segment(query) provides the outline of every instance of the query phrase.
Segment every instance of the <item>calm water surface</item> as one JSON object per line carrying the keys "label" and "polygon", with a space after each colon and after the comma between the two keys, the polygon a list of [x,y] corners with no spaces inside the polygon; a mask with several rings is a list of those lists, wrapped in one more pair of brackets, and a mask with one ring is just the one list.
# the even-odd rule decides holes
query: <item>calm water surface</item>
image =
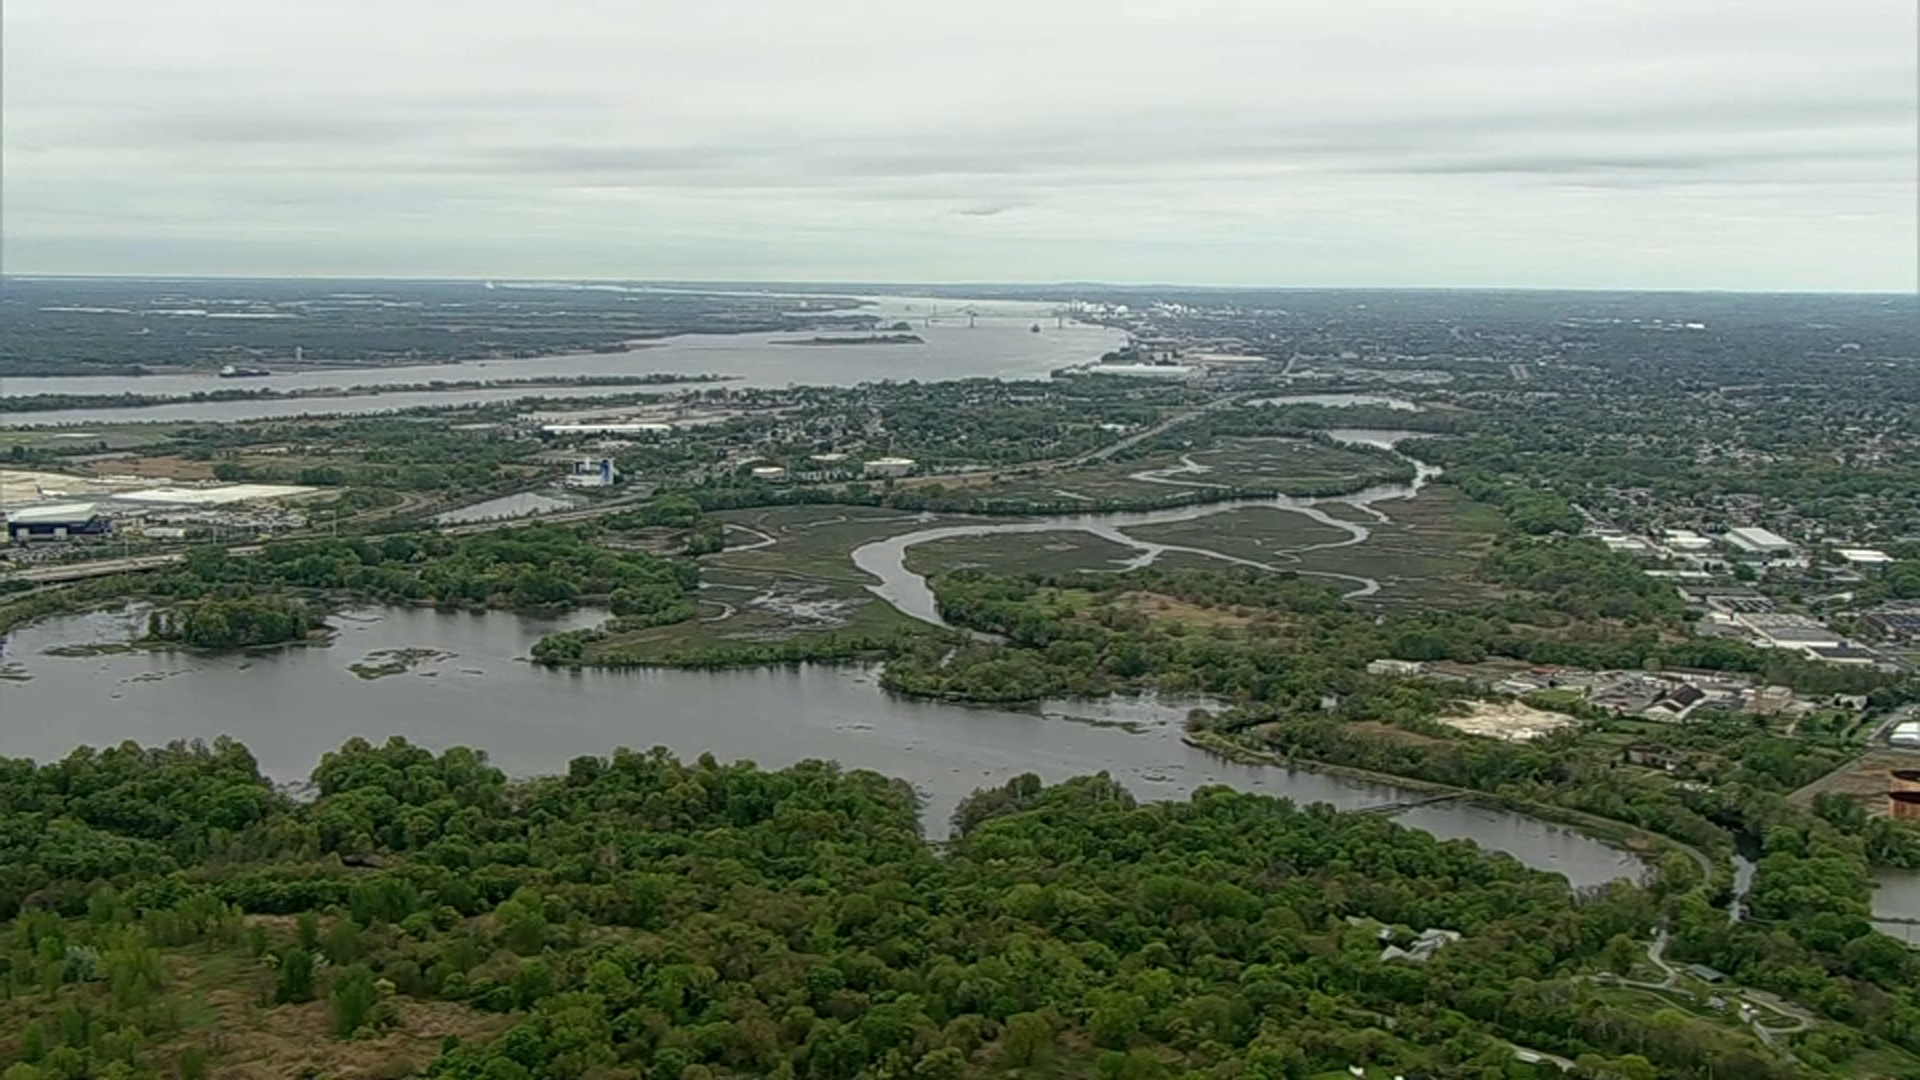
{"label": "calm water surface", "polygon": [[[1091,359],[1124,343],[1124,334],[1106,328],[1045,320],[1040,334],[1030,332],[1038,315],[1004,314],[983,317],[971,328],[963,317],[943,315],[931,327],[904,310],[924,345],[807,346],[780,344],[812,336],[811,332],[738,335],[686,335],[662,340],[627,353],[562,355],[522,360],[497,360],[373,369],[312,370],[237,381],[220,379],[211,373],[152,375],[134,378],[86,377],[8,378],[0,386],[0,398],[56,393],[86,394],[123,393],[182,396],[225,389],[326,389],[452,381],[644,375],[662,373],[739,375],[736,381],[681,388],[841,386],[881,380],[1044,379],[1056,368]],[[80,409],[0,414],[0,425],[45,426],[162,421],[218,421],[315,414],[371,414],[416,407],[490,403],[536,396],[579,398],[624,395],[667,387],[599,387],[502,388],[279,400],[172,403],[137,409]],[[944,301],[942,311],[958,310]]]}
{"label": "calm water surface", "polygon": [[[1879,884],[1872,901],[1875,915],[1889,919],[1920,920],[1920,870],[1883,869],[1876,874]],[[1904,923],[1883,922],[1876,925],[1887,933],[1920,948],[1920,926]]]}
{"label": "calm water surface", "polygon": [[[813,666],[733,672],[558,672],[523,661],[534,640],[555,629],[596,623],[601,613],[583,612],[558,623],[496,612],[477,614],[374,608],[343,612],[334,644],[248,657],[141,651],[87,656],[49,655],[46,649],[77,643],[123,641],[139,628],[137,610],[65,617],[13,632],[2,658],[13,678],[0,681],[0,754],[50,760],[77,746],[235,736],[246,743],[275,778],[302,779],[324,753],[356,734],[377,741],[395,733],[432,748],[461,744],[484,748],[501,767],[520,775],[561,772],[572,757],[663,745],[686,759],[704,752],[778,768],[813,757],[908,778],[924,796],[929,834],[941,835],[956,804],[971,791],[1031,770],[1051,781],[1105,770],[1143,799],[1179,798],[1208,783],[1356,809],[1408,797],[1404,790],[1317,773],[1229,763],[1189,747],[1179,737],[1188,702],[1052,703],[1038,715],[897,698],[880,691],[870,670]],[[1635,858],[1557,825],[1474,806],[1440,805],[1412,811],[1406,821],[1443,837],[1473,839],[1586,886],[1642,871]],[[408,647],[449,653],[402,674],[365,681],[347,669],[370,655]]]}

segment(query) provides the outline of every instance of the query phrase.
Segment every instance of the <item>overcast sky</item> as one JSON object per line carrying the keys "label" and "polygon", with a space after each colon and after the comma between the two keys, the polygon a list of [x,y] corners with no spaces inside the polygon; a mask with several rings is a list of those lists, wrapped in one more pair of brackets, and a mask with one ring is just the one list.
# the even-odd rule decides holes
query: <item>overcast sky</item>
{"label": "overcast sky", "polygon": [[4,268],[10,272],[948,281],[1103,281],[1213,284],[1911,290],[1916,287],[1916,5],[1909,0],[989,0],[937,5],[890,0],[4,0]]}

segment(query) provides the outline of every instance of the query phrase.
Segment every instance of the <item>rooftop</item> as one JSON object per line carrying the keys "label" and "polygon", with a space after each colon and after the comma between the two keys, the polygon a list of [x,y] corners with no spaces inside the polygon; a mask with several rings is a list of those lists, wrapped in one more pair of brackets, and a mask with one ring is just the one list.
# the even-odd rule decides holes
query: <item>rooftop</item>
{"label": "rooftop", "polygon": [[97,514],[97,504],[90,502],[73,502],[44,504],[13,510],[7,516],[9,521],[17,523],[32,523],[86,521]]}
{"label": "rooftop", "polygon": [[1871,565],[1891,563],[1895,561],[1892,556],[1876,549],[1858,548],[1843,548],[1836,551],[1846,562],[1857,565]]}
{"label": "rooftop", "polygon": [[1766,529],[1757,527],[1738,527],[1727,530],[1726,539],[1734,545],[1750,551],[1790,551],[1793,545],[1784,538]]}

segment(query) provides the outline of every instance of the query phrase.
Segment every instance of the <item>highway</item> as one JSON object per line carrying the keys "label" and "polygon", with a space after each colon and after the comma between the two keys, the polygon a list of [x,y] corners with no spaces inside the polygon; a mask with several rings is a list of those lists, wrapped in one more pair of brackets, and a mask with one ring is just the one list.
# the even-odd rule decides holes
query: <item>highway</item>
{"label": "highway", "polygon": [[1231,405],[1249,395],[1244,392],[1227,395],[1183,412],[1105,446],[1062,463],[1064,467],[1072,467],[1106,459],[1121,451],[1157,436],[1172,428],[1186,423],[1196,418]]}
{"label": "highway", "polygon": [[152,570],[178,564],[186,558],[182,551],[157,554],[33,567],[15,572],[10,576],[36,584],[60,583],[116,574]]}

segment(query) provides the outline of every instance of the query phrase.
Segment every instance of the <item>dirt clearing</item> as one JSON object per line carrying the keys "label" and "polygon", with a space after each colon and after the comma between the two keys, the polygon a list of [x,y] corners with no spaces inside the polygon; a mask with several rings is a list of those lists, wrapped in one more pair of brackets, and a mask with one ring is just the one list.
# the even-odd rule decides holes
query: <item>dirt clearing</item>
{"label": "dirt clearing", "polygon": [[1539,709],[1517,702],[1475,701],[1464,703],[1467,713],[1443,715],[1436,718],[1437,722],[1468,734],[1490,737],[1508,741],[1531,741],[1554,731],[1576,725],[1579,721],[1569,716]]}

